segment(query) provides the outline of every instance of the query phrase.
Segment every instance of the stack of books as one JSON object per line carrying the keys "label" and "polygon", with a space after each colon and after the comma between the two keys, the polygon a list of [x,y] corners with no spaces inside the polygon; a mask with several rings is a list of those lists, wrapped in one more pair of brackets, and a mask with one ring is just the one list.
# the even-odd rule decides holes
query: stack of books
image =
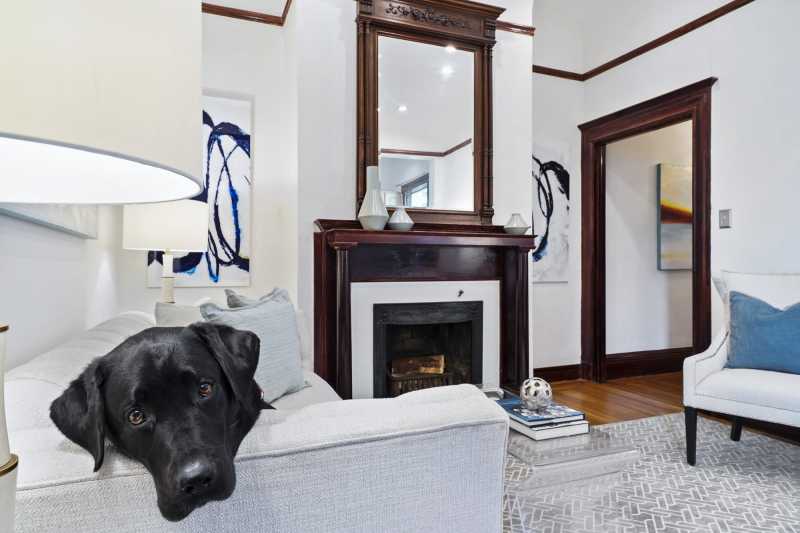
{"label": "stack of books", "polygon": [[584,413],[553,402],[549,407],[534,411],[526,408],[519,397],[504,390],[502,397],[494,400],[508,413],[510,420],[510,428],[534,440],[542,440],[584,434],[589,432],[589,425],[585,418]]}

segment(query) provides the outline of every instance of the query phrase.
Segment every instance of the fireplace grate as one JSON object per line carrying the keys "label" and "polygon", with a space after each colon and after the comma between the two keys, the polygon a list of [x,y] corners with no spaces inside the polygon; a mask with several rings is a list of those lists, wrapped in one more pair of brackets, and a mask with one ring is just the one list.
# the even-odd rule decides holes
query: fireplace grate
{"label": "fireplace grate", "polygon": [[388,377],[389,385],[389,394],[391,398],[405,393],[428,388],[448,385],[452,385],[452,374],[448,372],[440,374],[427,374],[423,373],[415,374],[406,374],[402,375],[389,373]]}

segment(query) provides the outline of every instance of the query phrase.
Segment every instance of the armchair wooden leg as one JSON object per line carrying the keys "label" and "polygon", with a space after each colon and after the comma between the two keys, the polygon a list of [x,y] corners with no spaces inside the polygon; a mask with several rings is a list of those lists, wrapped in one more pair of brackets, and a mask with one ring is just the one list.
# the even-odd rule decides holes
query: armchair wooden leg
{"label": "armchair wooden leg", "polygon": [[695,408],[686,406],[685,409],[685,423],[687,463],[693,466],[696,464],[696,439],[697,417],[697,412]]}
{"label": "armchair wooden leg", "polygon": [[731,440],[736,442],[740,441],[742,430],[742,423],[740,418],[734,417],[732,421]]}

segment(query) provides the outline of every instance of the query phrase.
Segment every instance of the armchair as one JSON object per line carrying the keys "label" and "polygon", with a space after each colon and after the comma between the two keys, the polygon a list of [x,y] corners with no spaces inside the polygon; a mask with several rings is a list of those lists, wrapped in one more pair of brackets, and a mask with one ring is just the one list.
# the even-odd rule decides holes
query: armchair
{"label": "armchair", "polygon": [[800,301],[800,274],[750,274],[723,272],[723,278],[717,285],[726,308],[724,325],[706,352],[685,359],[683,368],[687,461],[691,466],[696,464],[696,430],[698,410],[729,415],[733,417],[731,439],[737,441],[741,438],[742,421],[750,419],[796,427],[800,427],[800,375],[762,370],[739,368],[726,368],[729,343],[729,332],[728,293],[734,290],[759,298],[776,307],[782,308]]}

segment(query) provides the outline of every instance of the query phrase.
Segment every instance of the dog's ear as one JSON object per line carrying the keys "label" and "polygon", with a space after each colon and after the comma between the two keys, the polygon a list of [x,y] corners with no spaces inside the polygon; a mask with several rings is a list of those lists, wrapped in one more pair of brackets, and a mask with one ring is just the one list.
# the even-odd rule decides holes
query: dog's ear
{"label": "dog's ear", "polygon": [[100,359],[95,359],[83,372],[79,377],[72,381],[68,388],[57,398],[52,403],[50,409],[50,418],[65,436],[91,453],[95,461],[94,469],[95,473],[102,465],[104,458],[106,423],[102,386],[104,378]]}
{"label": "dog's ear", "polygon": [[250,393],[255,372],[259,359],[260,341],[257,335],[251,332],[235,329],[229,326],[213,324],[206,322],[197,322],[188,327],[201,338],[221,367],[236,397],[244,401]]}

